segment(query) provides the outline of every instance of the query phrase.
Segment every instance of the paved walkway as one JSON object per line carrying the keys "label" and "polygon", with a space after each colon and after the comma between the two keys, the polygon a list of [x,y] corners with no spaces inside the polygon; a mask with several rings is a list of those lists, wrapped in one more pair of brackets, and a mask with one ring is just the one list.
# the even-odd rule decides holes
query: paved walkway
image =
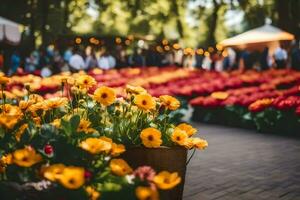
{"label": "paved walkway", "polygon": [[266,199],[271,200],[300,200],[300,139],[291,138],[280,136],[256,133],[252,131],[245,130],[212,125],[194,124],[198,129],[201,136],[208,140],[209,146],[207,150],[197,153],[188,166],[184,196],[183,200],[211,200],[215,199],[222,200],[262,200]]}

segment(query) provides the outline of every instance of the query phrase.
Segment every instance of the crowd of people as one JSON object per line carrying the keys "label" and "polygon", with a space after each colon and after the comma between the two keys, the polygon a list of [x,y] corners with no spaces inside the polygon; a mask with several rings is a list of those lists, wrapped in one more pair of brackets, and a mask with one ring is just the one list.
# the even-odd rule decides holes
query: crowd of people
{"label": "crowd of people", "polygon": [[[147,49],[142,49],[136,48],[130,51],[122,46],[115,46],[115,48],[107,48],[103,46],[101,48],[97,48],[90,46],[75,46],[69,47],[63,50],[57,48],[53,45],[30,52],[27,56],[23,56],[17,51],[13,52],[9,59],[9,67],[6,73],[9,75],[15,74],[18,70],[28,73],[38,73],[45,77],[64,71],[68,71],[75,72],[81,70],[89,70],[95,68],[100,68],[104,70],[115,68],[134,67],[159,66],[179,66],[191,68],[200,68],[208,70],[214,70],[219,71],[239,69],[245,70],[249,69],[266,70],[270,68],[283,68],[290,67],[296,70],[300,70],[300,52],[299,45],[295,44],[288,50],[280,46],[271,52],[267,46],[263,51],[235,50],[231,48],[221,49],[211,47],[206,50],[201,48],[195,49],[188,48],[184,49],[179,48],[175,49],[172,48],[167,50],[162,46],[154,46]],[[3,72],[4,64],[3,51],[0,51],[0,67]]]}

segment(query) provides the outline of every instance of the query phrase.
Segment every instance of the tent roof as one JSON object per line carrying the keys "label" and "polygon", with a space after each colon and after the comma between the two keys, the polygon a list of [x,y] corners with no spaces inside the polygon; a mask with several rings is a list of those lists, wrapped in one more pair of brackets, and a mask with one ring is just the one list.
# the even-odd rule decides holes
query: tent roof
{"label": "tent roof", "polygon": [[19,24],[10,20],[7,19],[0,16],[0,25],[4,25],[17,26],[17,27],[21,25],[22,24]]}
{"label": "tent roof", "polygon": [[21,39],[21,31],[22,25],[12,21],[4,18],[0,16],[0,42],[4,41],[15,45],[20,43]]}
{"label": "tent roof", "polygon": [[280,41],[293,40],[295,36],[291,34],[271,25],[265,25],[260,27],[259,27],[245,32],[241,34],[235,36],[231,38],[226,39],[219,43],[221,45],[226,47],[227,46],[241,46],[249,44],[262,43],[267,43],[276,41]]}

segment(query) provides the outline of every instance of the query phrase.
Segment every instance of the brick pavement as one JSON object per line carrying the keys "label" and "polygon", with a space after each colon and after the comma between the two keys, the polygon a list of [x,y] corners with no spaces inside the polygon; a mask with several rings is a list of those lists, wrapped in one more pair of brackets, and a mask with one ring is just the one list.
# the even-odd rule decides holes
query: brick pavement
{"label": "brick pavement", "polygon": [[198,129],[201,136],[208,140],[209,146],[207,150],[203,151],[198,151],[190,163],[187,170],[186,182],[183,200],[278,200],[300,200],[300,139],[286,137],[266,134],[262,134],[247,130],[212,125],[198,124],[194,124]]}

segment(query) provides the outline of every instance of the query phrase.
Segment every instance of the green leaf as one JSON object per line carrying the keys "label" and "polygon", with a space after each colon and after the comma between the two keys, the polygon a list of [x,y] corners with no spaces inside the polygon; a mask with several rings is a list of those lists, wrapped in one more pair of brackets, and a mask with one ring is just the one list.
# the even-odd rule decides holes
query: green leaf
{"label": "green leaf", "polygon": [[78,115],[74,115],[70,120],[71,130],[75,132],[77,129],[80,122],[80,116]]}

